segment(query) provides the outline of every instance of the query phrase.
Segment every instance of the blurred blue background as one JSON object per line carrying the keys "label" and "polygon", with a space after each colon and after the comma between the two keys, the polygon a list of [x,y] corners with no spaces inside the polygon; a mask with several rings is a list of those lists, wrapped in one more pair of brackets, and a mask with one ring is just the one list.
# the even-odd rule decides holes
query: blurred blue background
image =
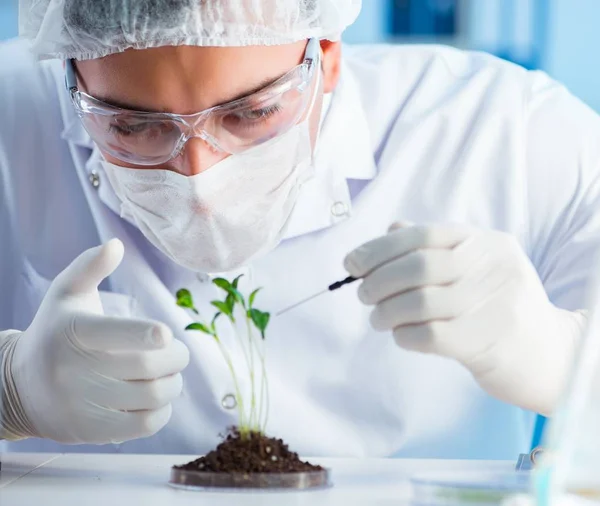
{"label": "blurred blue background", "polygon": [[600,112],[600,69],[597,65],[597,52],[600,45],[600,0],[363,0],[363,10],[359,19],[348,31],[345,38],[348,42],[369,43],[379,42],[392,43],[418,42],[447,44],[462,48],[486,51],[520,64],[528,68],[541,69],[568,86],[570,90]]}
{"label": "blurred blue background", "polygon": [[[350,43],[378,43],[434,42],[490,52],[530,68],[542,69],[565,84],[576,94],[597,110],[600,110],[600,72],[596,64],[596,52],[600,45],[600,0],[363,0],[363,10],[357,22],[346,33],[345,40]],[[17,32],[17,0],[0,0],[0,40],[15,36]]]}

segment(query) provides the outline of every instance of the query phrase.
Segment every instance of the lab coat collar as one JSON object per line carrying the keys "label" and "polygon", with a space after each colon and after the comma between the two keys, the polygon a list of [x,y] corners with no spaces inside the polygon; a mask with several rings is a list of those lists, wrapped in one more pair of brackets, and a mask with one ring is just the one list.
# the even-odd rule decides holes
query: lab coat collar
{"label": "lab coat collar", "polygon": [[330,227],[349,218],[352,213],[352,204],[347,182],[348,179],[369,180],[375,177],[376,169],[369,126],[361,101],[357,82],[349,67],[343,63],[340,81],[330,100],[325,102],[324,116],[314,159],[314,177],[303,186],[283,238],[286,240]]}
{"label": "lab coat collar", "polygon": [[362,102],[357,80],[349,66],[342,61],[341,77],[338,86],[333,94],[330,108],[324,121],[317,157],[317,164],[325,164],[333,167],[336,173],[343,176],[347,179],[364,180],[370,180],[374,178],[377,172],[372,143],[371,132]]}

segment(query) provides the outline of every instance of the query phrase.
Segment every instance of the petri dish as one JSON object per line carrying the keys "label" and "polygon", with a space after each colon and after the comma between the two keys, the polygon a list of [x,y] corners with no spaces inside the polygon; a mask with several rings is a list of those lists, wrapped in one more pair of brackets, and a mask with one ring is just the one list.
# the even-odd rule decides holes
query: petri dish
{"label": "petri dish", "polygon": [[330,479],[330,471],[326,469],[319,471],[299,473],[213,473],[172,468],[169,485],[176,488],[201,491],[206,490],[214,491],[215,489],[228,490],[258,489],[267,490],[310,490],[328,488],[332,485]]}
{"label": "petri dish", "polygon": [[413,503],[425,506],[448,506],[467,505],[472,506],[498,504],[508,497],[517,494],[530,492],[531,474],[528,472],[520,472],[516,471],[506,473],[488,472],[423,473],[410,478],[413,495]]}

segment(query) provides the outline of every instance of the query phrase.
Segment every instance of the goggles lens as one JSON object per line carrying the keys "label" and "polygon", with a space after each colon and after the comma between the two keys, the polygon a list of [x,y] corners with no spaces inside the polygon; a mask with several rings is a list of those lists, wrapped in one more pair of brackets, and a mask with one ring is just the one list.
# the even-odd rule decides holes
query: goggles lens
{"label": "goggles lens", "polygon": [[163,113],[152,113],[124,110],[102,102],[74,88],[70,90],[73,103],[86,131],[100,148],[112,156],[126,163],[151,166],[165,163],[178,155],[187,141],[192,138],[202,138],[216,149],[232,154],[236,154],[265,142],[288,131],[302,118],[314,92],[315,58],[300,64],[283,77],[261,91],[230,103],[214,107],[194,115],[179,115]]}

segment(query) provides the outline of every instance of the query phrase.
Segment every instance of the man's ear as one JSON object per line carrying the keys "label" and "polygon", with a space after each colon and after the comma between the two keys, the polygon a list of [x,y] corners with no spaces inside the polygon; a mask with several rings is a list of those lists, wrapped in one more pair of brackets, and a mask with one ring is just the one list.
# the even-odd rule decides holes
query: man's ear
{"label": "man's ear", "polygon": [[322,54],[323,84],[323,91],[325,94],[333,92],[339,81],[341,69],[341,42],[334,42],[326,40],[321,41]]}

